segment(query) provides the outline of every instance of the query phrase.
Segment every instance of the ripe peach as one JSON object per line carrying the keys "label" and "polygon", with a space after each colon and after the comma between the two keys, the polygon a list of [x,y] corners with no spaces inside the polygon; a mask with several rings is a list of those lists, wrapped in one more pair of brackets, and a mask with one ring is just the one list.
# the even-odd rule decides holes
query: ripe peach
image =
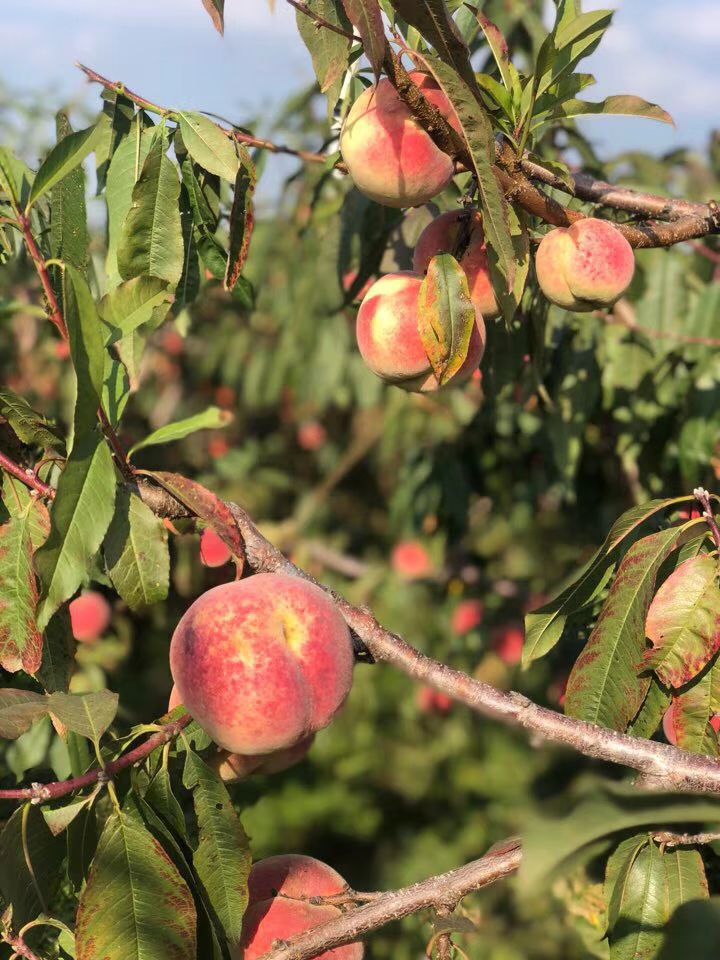
{"label": "ripe peach", "polygon": [[214,529],[208,527],[202,532],[200,542],[200,552],[201,562],[206,566],[212,568],[223,566],[230,560],[232,555],[230,549]]}
{"label": "ripe peach", "polygon": [[567,309],[582,312],[611,305],[620,298],[632,281],[635,266],[633,250],[623,235],[610,222],[594,218],[583,218],[567,228],[556,228],[547,233],[538,247],[535,263],[538,282],[545,296],[552,302]]}
{"label": "ripe peach", "polygon": [[[361,192],[379,203],[393,207],[417,206],[426,203],[447,187],[452,180],[454,168],[452,159],[437,147],[400,98],[389,79],[382,79],[376,86],[370,87],[355,101],[346,118],[340,138],[340,150],[354,183]],[[457,128],[457,118],[446,96],[429,75],[414,71],[410,76],[426,98]]]}
{"label": "ripe peach", "polygon": [[486,244],[482,224],[482,215],[479,210],[465,211],[458,210],[445,213],[433,220],[421,233],[414,251],[413,269],[416,273],[424,274],[431,259],[441,253],[456,254],[459,239],[466,229],[467,244],[458,260],[466,275],[472,301],[478,313],[485,319],[497,317],[500,313],[490,276]]}
{"label": "ripe peach", "polygon": [[[239,952],[234,955],[236,960],[254,960],[267,952],[275,940],[284,940],[341,915],[341,911],[333,905],[315,905],[308,902],[311,897],[327,897],[343,893],[348,886],[339,874],[327,865],[313,858],[299,855],[282,855],[267,858],[253,865],[248,882],[249,904],[243,922],[243,929]],[[362,943],[354,943],[323,952],[317,960],[361,960],[363,953]]]}
{"label": "ripe peach", "polygon": [[482,622],[484,614],[484,606],[481,600],[465,600],[460,603],[453,612],[451,623],[452,629],[457,635],[462,636],[477,628]]}
{"label": "ripe peach", "polygon": [[521,663],[525,637],[523,627],[516,625],[501,628],[495,632],[493,643],[493,649],[506,665],[516,665]]}
{"label": "ripe peach", "polygon": [[227,783],[239,782],[254,773],[267,775],[281,772],[293,766],[304,758],[309,751],[314,741],[314,733],[288,748],[263,755],[248,756],[224,751],[219,751],[212,764],[223,781]]}
{"label": "ripe peach", "polygon": [[94,591],[86,591],[69,603],[69,612],[71,620],[71,627],[73,635],[78,642],[85,643],[91,643],[97,640],[105,631],[110,623],[111,615],[111,608],[104,596]]}
{"label": "ripe peach", "polygon": [[[423,278],[409,271],[385,275],[370,288],[358,312],[356,333],[359,350],[367,366],[378,376],[407,390],[425,392],[437,390],[439,386],[422,342],[418,326],[418,299]],[[478,316],[471,337],[466,360],[449,383],[456,384],[464,383],[470,378],[482,359],[485,345],[485,329],[482,318]]]}
{"label": "ripe peach", "polygon": [[212,437],[208,443],[208,453],[211,459],[216,460],[221,459],[227,455],[230,449],[229,443],[226,438],[221,436],[222,437]]}
{"label": "ripe peach", "polygon": [[319,587],[301,579],[283,574],[266,573],[212,588],[197,599],[185,613],[174,632],[170,649],[171,672],[185,707],[218,745],[231,752],[256,756],[289,747],[329,724],[344,702],[352,685],[353,650],[348,627],[334,604]]}
{"label": "ripe peach", "polygon": [[419,541],[401,541],[394,548],[391,555],[391,565],[394,571],[402,578],[408,580],[422,579],[432,574],[434,567],[433,562],[426,548]]}
{"label": "ripe peach", "polygon": [[316,451],[324,446],[327,438],[327,432],[324,426],[316,420],[308,420],[299,425],[297,432],[297,441],[299,446],[304,450],[311,452]]}

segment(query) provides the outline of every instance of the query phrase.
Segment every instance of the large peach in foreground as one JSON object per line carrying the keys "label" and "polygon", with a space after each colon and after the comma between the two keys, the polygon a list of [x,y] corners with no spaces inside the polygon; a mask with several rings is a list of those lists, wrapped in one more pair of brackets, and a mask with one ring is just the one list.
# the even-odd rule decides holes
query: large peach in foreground
{"label": "large peach in foreground", "polygon": [[215,587],[198,598],[183,616],[173,635],[170,650],[170,666],[179,697],[189,713],[218,745],[233,753],[256,755],[288,748],[329,724],[344,702],[352,685],[353,651],[349,630],[337,608],[318,586],[288,575],[267,573]]}
{"label": "large peach in foreground", "polygon": [[[377,85],[369,88],[355,101],[345,121],[340,140],[341,153],[355,184],[360,191],[377,202],[391,207],[409,207],[426,203],[448,186],[453,177],[454,167],[452,159],[439,148],[414,117],[388,79],[381,79]],[[448,99],[430,76],[414,71],[410,76],[426,98],[449,120],[457,127],[457,120]]]}
{"label": "large peach in foreground", "polygon": [[445,213],[433,220],[421,233],[415,248],[413,260],[413,270],[421,275],[425,272],[431,259],[438,254],[449,253],[455,256],[467,277],[471,300],[477,312],[485,319],[496,318],[500,312],[491,280],[481,212],[477,210],[465,211],[459,210]]}
{"label": "large peach in foreground", "polygon": [[[316,905],[309,902],[312,897],[330,897],[346,892],[347,884],[339,874],[326,864],[313,858],[299,855],[281,855],[268,858],[253,865],[248,882],[249,904],[243,922],[242,938],[239,952],[234,955],[239,960],[253,960],[268,952],[275,940],[286,940],[316,926],[341,916],[341,911],[333,905]],[[362,943],[353,943],[324,952],[319,956],[324,960],[361,960],[363,953]]]}
{"label": "large peach in foreground", "polygon": [[535,261],[537,278],[542,291],[550,301],[569,310],[584,312],[612,305],[622,296],[632,281],[635,265],[633,250],[623,235],[609,222],[595,218],[582,218],[567,228],[555,228],[545,235],[538,248]]}
{"label": "large peach in foreground", "polygon": [[[365,297],[358,312],[356,331],[358,346],[364,361],[373,372],[384,380],[410,391],[431,392],[439,389],[439,383],[433,371],[420,335],[418,301],[423,278],[409,271],[385,275],[372,286]],[[479,365],[485,347],[485,328],[481,317],[477,317],[471,336],[467,356],[461,367],[448,383],[458,385],[467,381]]]}

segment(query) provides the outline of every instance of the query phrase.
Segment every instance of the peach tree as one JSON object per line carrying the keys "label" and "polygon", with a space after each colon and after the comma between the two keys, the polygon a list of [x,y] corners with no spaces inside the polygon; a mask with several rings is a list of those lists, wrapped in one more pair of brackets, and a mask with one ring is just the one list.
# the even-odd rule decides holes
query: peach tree
{"label": "peach tree", "polygon": [[[612,12],[583,12],[579,0],[556,0],[550,29],[531,4],[400,0],[290,0],[318,82],[293,100],[281,122],[297,148],[204,113],[161,105],[88,67],[80,67],[101,92],[101,111],[85,128],[58,112],[56,142],[36,165],[0,146],[0,257],[5,275],[0,312],[11,330],[0,392],[0,466],[3,478],[0,535],[0,942],[7,957],[178,958],[358,959],[384,926],[419,914],[433,918],[426,954],[505,957],[490,911],[472,907],[478,890],[502,890],[534,932],[533,898],[550,891],[572,932],[537,950],[617,959],[716,955],[719,941],[720,536],[711,484],[717,476],[720,209],[712,198],[720,173],[716,141],[702,172],[681,154],[653,163],[637,154],[615,162],[632,187],[611,182],[575,119],[600,114],[671,123],[663,108],[626,93],[595,102],[579,96],[595,81],[580,66],[603,40]],[[358,892],[351,871],[284,847],[283,823],[268,816],[247,834],[241,817],[256,782],[271,799],[277,775],[305,763],[361,677],[353,724],[392,671],[419,684],[418,711],[440,721],[409,779],[422,779],[454,705],[467,707],[466,741],[497,722],[515,728],[534,745],[520,754],[517,735],[501,741],[510,780],[537,773],[536,801],[491,848],[384,892]],[[332,492],[373,453],[377,470],[359,479],[343,550],[306,536]],[[255,185],[273,154],[289,155],[300,167],[285,187],[290,213],[255,216]],[[528,568],[553,597],[523,596],[526,618],[483,647],[482,618],[515,597]],[[384,732],[408,714],[394,687],[376,713],[355,784],[384,762]],[[290,423],[321,476],[306,488],[305,466],[283,475],[282,433]],[[578,507],[604,528],[587,557],[557,518]],[[390,584],[377,517],[434,542],[434,551],[407,537],[392,552]],[[555,688],[530,697],[509,687],[519,658],[546,686],[552,662]],[[441,652],[414,632],[438,633],[437,609],[450,603],[455,640]],[[89,169],[106,213],[102,235],[87,225]],[[142,638],[159,635],[165,674],[142,661]],[[254,837],[264,829],[279,837],[279,855],[257,858]],[[150,704],[141,692],[143,666],[168,687]],[[333,463],[322,416],[347,447]],[[135,668],[118,697],[111,678],[119,662]],[[202,0],[217,30],[223,30],[223,0]],[[478,789],[472,775],[453,782],[453,794]],[[417,955],[422,927],[416,926],[403,956]],[[347,727],[341,753],[364,748]],[[561,785],[544,804],[541,774]],[[313,793],[319,807],[334,786],[329,777]],[[509,488],[526,498],[522,522]]]}

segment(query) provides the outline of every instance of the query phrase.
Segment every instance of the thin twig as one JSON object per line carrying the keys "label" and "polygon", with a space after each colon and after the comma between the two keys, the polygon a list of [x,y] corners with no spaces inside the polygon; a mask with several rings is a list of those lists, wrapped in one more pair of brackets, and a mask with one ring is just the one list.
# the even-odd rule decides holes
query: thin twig
{"label": "thin twig", "polygon": [[715,518],[711,502],[710,494],[702,487],[694,489],[693,494],[703,509],[703,516],[707,523],[710,529],[716,548],[720,551],[720,529]]}
{"label": "thin twig", "polygon": [[622,299],[615,304],[611,313],[607,313],[603,311],[597,311],[596,315],[611,325],[620,325],[633,332],[639,333],[651,340],[670,340],[682,345],[699,345],[714,348],[720,347],[720,339],[687,335],[669,330],[654,330],[636,323],[634,307],[627,300]]}
{"label": "thin twig", "polygon": [[5,454],[0,451],[0,468],[4,470],[44,498],[54,499],[56,493],[55,489],[42,481],[32,469],[22,467],[13,461]]}
{"label": "thin twig", "polygon": [[677,833],[666,831],[659,831],[652,834],[653,841],[668,847],[703,845],[713,843],[720,840],[720,833],[716,832],[706,832],[694,834],[684,833]]}
{"label": "thin twig", "polygon": [[14,935],[8,931],[0,939],[8,945],[13,951],[16,956],[25,958],[25,960],[41,960],[31,949],[27,944],[22,937]]}

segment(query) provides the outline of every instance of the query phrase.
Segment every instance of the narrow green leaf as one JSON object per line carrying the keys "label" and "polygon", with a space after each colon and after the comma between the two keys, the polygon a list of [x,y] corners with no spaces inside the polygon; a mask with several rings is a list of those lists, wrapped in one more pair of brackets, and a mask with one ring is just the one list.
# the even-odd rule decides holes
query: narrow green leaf
{"label": "narrow green leaf", "polygon": [[201,413],[162,427],[152,433],[131,448],[128,455],[131,456],[138,451],[147,447],[160,445],[182,439],[200,430],[207,429],[217,429],[227,426],[233,419],[232,414],[226,410],[211,406]]}
{"label": "narrow green leaf", "polygon": [[0,415],[6,419],[19,439],[24,443],[31,446],[36,445],[61,454],[65,453],[65,444],[61,433],[58,428],[30,406],[27,400],[6,387],[0,387]]}
{"label": "narrow green leaf", "polygon": [[217,775],[192,751],[187,751],[183,780],[185,787],[192,790],[199,831],[198,846],[193,855],[193,863],[204,890],[230,944],[236,945],[241,937],[242,920],[248,901],[247,884],[251,861],[248,839],[224,785]]}
{"label": "narrow green leaf", "polygon": [[43,640],[35,620],[35,613],[38,597],[38,588],[33,563],[33,554],[49,534],[50,522],[47,508],[39,501],[30,501],[20,516],[12,517],[9,522],[0,527],[0,667],[10,672],[22,670],[33,675],[39,668],[42,660]]}
{"label": "narrow green leaf", "polygon": [[81,694],[51,693],[48,699],[48,708],[52,715],[67,729],[98,744],[101,738],[113,721],[117,712],[119,698],[117,694],[107,690],[97,692]]}
{"label": "narrow green leaf", "polygon": [[[51,201],[51,218],[50,247],[52,257],[73,265],[82,273],[86,272],[89,256],[88,249],[89,241],[85,195],[86,189],[85,174],[82,165],[78,165],[53,187]],[[72,128],[66,113],[60,111],[56,116],[57,137],[59,142],[72,133]]]}
{"label": "narrow green leaf", "polygon": [[566,693],[565,710],[568,715],[617,730],[625,730],[640,709],[649,688],[649,677],[638,677],[637,670],[645,649],[645,620],[654,588],[656,575],[662,563],[696,525],[696,520],[682,526],[670,528],[642,539],[632,546],[621,562],[597,623],[571,672]]}
{"label": "narrow green leaf", "polygon": [[607,907],[607,920],[609,928],[614,926],[620,915],[627,897],[628,883],[634,863],[640,853],[650,842],[649,834],[645,832],[629,837],[622,841],[608,859],[606,866],[604,886],[604,896]]}
{"label": "narrow green leaf", "polygon": [[108,248],[106,260],[106,270],[110,287],[115,286],[120,282],[117,259],[117,253],[124,225],[132,204],[133,190],[156,134],[153,129],[144,129],[137,118],[128,137],[121,142],[114,155],[108,169],[107,182],[105,194],[108,212]]}
{"label": "narrow green leaf", "polygon": [[0,189],[5,193],[16,213],[26,206],[34,175],[23,161],[18,159],[9,148],[0,147]]}
{"label": "narrow green leaf", "polygon": [[705,901],[696,900],[681,906],[671,917],[667,927],[665,941],[659,955],[658,960],[715,960],[720,954],[720,897],[716,896]]}
{"label": "narrow green leaf", "polygon": [[444,0],[392,0],[393,7],[405,21],[415,27],[424,38],[436,51],[442,61],[472,89],[476,87],[475,76],[470,61],[469,51],[453,22]]}
{"label": "narrow green leaf", "polygon": [[71,354],[77,382],[74,422],[75,433],[79,436],[93,429],[101,401],[105,361],[103,340],[97,308],[87,283],[79,270],[71,264],[66,264],[64,272],[64,282],[63,286]]}
{"label": "narrow green leaf", "polygon": [[256,182],[255,170],[247,151],[243,151],[242,160],[235,182],[233,202],[230,216],[229,235],[229,250],[224,282],[225,289],[232,290],[236,285],[244,268],[249,251],[254,222],[253,195]]}
{"label": "narrow green leaf", "polygon": [[625,878],[622,901],[619,907],[617,919],[608,932],[611,960],[635,960],[639,957],[655,957],[662,943],[663,927],[668,918],[667,876],[662,852],[655,843],[650,842],[637,853]]}
{"label": "narrow green leaf", "polygon": [[213,121],[199,113],[179,112],[178,119],[184,145],[192,158],[200,167],[234,184],[238,174],[240,163],[237,146]]}
{"label": "narrow green leaf", "polygon": [[168,535],[165,526],[137,496],[121,490],[118,495],[114,517],[105,539],[104,552],[109,574],[117,591],[132,610],[139,610],[166,598],[169,585],[169,568]]}
{"label": "narrow green leaf", "polygon": [[1,688],[0,693],[0,739],[11,740],[16,739],[31,728],[34,723],[47,713],[47,701],[44,695],[32,692],[8,688]]}
{"label": "narrow green leaf", "polygon": [[53,616],[45,629],[42,664],[34,677],[48,693],[67,691],[75,663],[74,654],[76,645],[72,634],[70,618],[67,607],[62,607]]}
{"label": "narrow green leaf", "polygon": [[455,258],[450,254],[441,254],[431,259],[421,286],[418,302],[418,327],[423,345],[440,386],[447,383],[459,370],[467,358],[471,335],[476,322],[475,310],[470,299],[467,277]]}
{"label": "narrow green leaf", "polygon": [[650,740],[659,728],[665,714],[671,703],[671,694],[653,678],[643,705],[628,729],[628,733],[636,737]]}
{"label": "narrow green leaf", "polygon": [[[297,10],[296,21],[299,32],[311,56],[314,70],[321,92],[328,94],[328,111],[331,112],[340,94],[343,79],[349,63],[350,40],[328,29],[318,29],[312,18]],[[345,14],[341,0],[308,0],[307,5],[310,11],[343,30],[350,31],[352,27]]]}
{"label": "narrow green leaf", "polygon": [[138,276],[124,282],[104,296],[100,303],[99,308],[102,319],[110,328],[109,344],[121,339],[151,320],[156,309],[162,308],[164,316],[174,299],[165,280],[149,276]]}
{"label": "narrow green leaf", "polygon": [[130,134],[135,111],[135,104],[128,98],[122,94],[111,91],[104,91],[103,115],[107,118],[100,140],[96,146],[97,180],[97,193],[100,194],[105,187],[110,164],[116,151],[125,138]]}
{"label": "narrow green leaf", "polygon": [[585,101],[570,99],[559,105],[551,114],[552,119],[563,119],[581,116],[602,115],[620,115],[653,119],[674,126],[674,121],[670,114],[658,105],[647,101],[640,97],[632,95],[615,95],[598,102]]}
{"label": "narrow green leaf", "polygon": [[94,148],[101,131],[99,125],[95,124],[90,127],[67,135],[53,147],[39,169],[31,187],[26,209],[28,209],[40,198],[84,161]]}
{"label": "narrow green leaf", "polygon": [[93,802],[94,798],[93,796],[80,799],[52,809],[46,806],[41,807],[42,814],[49,829],[54,837],[58,836],[65,831],[86,808]]}
{"label": "narrow green leaf", "polygon": [[381,11],[378,0],[343,0],[343,5],[348,18],[357,30],[362,42],[363,50],[369,61],[376,77],[380,78],[387,45]]}
{"label": "narrow green leaf", "polygon": [[187,830],[183,810],[173,792],[170,776],[166,767],[161,767],[152,780],[145,794],[144,799],[162,820],[166,822],[179,837],[187,838]]}
{"label": "narrow green leaf", "polygon": [[123,225],[117,256],[120,275],[125,280],[142,275],[161,278],[175,286],[180,279],[183,263],[183,249],[179,205],[180,184],[175,166],[165,154],[166,144],[163,136],[158,136],[147,155],[139,178],[132,191],[132,204]]}
{"label": "narrow green leaf", "polygon": [[175,960],[196,960],[196,912],[192,895],[185,881],[164,849],[148,830],[133,807],[111,815],[105,824],[85,887],[80,898],[76,928],[77,960],[154,960],[161,957],[171,957]]}
{"label": "narrow green leaf", "polygon": [[505,89],[511,94],[514,90],[514,79],[512,74],[507,41],[499,28],[478,10],[476,12],[478,21],[498,67]]}
{"label": "narrow green leaf", "polygon": [[60,877],[60,868],[64,855],[64,843],[51,834],[38,807],[27,805],[16,810],[7,822],[0,836],[0,896],[5,903],[12,907],[13,924],[18,930],[26,923],[36,919],[41,913],[48,913],[50,900]]}
{"label": "narrow green leaf", "polygon": [[36,554],[36,564],[43,586],[43,597],[37,619],[39,628],[43,629],[59,606],[75,592],[81,583],[89,564],[95,557],[112,518],[115,496],[115,471],[111,455],[104,441],[97,432],[77,439],[58,484],[57,493],[51,512],[51,531],[47,541]]}

